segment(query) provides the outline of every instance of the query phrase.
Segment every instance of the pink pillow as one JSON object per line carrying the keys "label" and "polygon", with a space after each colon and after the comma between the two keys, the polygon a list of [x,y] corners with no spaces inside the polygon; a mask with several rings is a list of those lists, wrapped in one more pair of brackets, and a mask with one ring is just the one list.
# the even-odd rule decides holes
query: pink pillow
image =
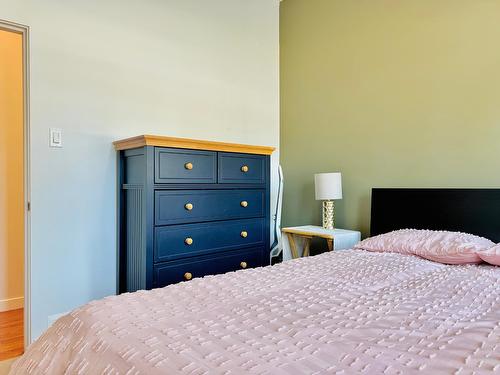
{"label": "pink pillow", "polygon": [[478,252],[479,257],[486,262],[491,263],[489,264],[500,266],[500,244],[496,244],[498,245],[492,247],[487,250],[481,251]]}
{"label": "pink pillow", "polygon": [[415,255],[434,261],[447,264],[474,264],[481,263],[482,260],[477,253],[488,249],[495,245],[493,242],[485,238],[469,234],[459,232],[439,231],[408,229],[404,229],[391,232],[366,239],[355,246],[355,248],[378,252],[391,252]]}

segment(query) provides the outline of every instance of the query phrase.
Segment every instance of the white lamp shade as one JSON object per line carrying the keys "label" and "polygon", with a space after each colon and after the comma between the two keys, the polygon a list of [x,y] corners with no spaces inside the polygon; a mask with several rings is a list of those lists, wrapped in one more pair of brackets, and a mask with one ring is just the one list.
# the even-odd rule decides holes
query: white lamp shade
{"label": "white lamp shade", "polygon": [[315,194],[316,200],[331,200],[342,199],[342,180],[341,173],[322,173],[318,174],[315,174]]}

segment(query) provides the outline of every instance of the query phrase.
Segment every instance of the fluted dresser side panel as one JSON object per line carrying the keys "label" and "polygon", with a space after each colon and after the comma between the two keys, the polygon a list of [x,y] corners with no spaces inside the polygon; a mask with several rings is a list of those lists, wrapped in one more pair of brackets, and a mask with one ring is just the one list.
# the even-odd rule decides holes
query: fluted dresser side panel
{"label": "fluted dresser side panel", "polygon": [[126,266],[127,278],[126,277],[127,291],[131,292],[146,288],[146,253],[145,240],[143,228],[143,188],[135,188],[125,188],[127,210],[126,221],[126,256],[127,262]]}

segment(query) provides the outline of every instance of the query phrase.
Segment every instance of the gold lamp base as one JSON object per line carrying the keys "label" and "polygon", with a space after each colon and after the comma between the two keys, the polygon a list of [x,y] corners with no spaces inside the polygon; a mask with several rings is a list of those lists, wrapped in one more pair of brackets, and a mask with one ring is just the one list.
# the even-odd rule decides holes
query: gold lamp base
{"label": "gold lamp base", "polygon": [[325,200],[327,201],[323,201],[323,228],[328,229],[334,229],[334,201],[332,200]]}

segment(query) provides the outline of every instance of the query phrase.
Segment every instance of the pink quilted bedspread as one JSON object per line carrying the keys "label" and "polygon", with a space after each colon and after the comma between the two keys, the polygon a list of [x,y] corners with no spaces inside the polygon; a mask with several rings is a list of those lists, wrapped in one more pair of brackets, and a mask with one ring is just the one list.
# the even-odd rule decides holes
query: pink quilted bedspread
{"label": "pink quilted bedspread", "polygon": [[189,374],[311,374],[328,373],[351,374],[467,374],[500,373],[500,267],[483,265],[449,266],[406,255],[348,250],[290,261],[280,265],[194,280],[160,289],[116,296],[89,303],[57,321],[46,333],[30,346],[26,353],[13,367],[12,374]]}

